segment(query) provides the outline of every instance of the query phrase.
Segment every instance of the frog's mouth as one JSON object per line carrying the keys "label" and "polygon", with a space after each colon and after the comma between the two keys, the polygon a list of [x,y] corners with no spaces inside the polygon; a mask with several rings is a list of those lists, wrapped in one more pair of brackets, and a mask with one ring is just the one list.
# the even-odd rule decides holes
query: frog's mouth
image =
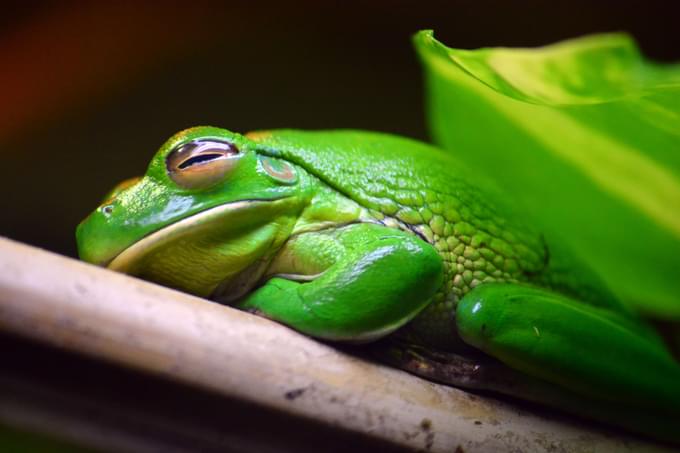
{"label": "frog's mouth", "polygon": [[136,276],[205,297],[212,293],[216,287],[248,267],[268,252],[284,232],[282,227],[290,217],[286,215],[290,208],[290,198],[270,200],[243,200],[217,206],[200,212],[153,232],[129,246],[113,258],[105,267],[112,270]]}

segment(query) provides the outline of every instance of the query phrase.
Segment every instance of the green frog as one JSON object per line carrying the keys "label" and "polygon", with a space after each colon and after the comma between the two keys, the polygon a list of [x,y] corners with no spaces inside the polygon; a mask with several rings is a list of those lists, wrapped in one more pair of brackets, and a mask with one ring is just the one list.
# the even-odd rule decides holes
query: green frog
{"label": "green frog", "polygon": [[102,204],[77,227],[78,252],[83,260],[261,315],[315,338],[333,341],[379,344],[386,360],[422,376],[460,386],[495,391],[535,401],[661,439],[680,443],[680,366],[654,330],[625,309],[594,273],[555,238],[541,232],[494,185],[441,149],[413,140],[381,133],[350,130],[311,131],[277,130],[240,134],[213,127],[197,127],[175,134],[156,153],[143,177],[125,181],[111,191]]}

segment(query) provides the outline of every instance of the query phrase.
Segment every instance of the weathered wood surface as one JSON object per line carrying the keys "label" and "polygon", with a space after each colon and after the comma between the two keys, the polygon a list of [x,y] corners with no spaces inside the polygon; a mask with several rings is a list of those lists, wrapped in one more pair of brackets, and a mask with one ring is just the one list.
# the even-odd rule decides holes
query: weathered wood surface
{"label": "weathered wood surface", "polygon": [[507,451],[538,452],[661,452],[674,450],[635,438],[610,433],[567,418],[536,414],[509,404],[429,382],[400,371],[356,358],[265,319],[12,241],[0,237],[0,329],[115,363],[123,367],[144,370],[230,397],[282,411],[292,417],[310,418],[410,448],[441,452],[463,451],[468,452]]}

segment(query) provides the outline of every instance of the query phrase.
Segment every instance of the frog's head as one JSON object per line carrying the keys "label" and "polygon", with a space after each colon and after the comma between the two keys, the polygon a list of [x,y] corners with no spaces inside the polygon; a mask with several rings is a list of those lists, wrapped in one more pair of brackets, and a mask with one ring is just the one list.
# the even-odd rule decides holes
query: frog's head
{"label": "frog's head", "polygon": [[79,254],[83,260],[206,297],[225,291],[238,291],[234,286],[248,286],[256,282],[243,281],[243,273],[257,279],[258,270],[288,237],[300,212],[309,198],[305,173],[288,162],[263,155],[256,150],[256,143],[243,136],[221,129],[209,127],[197,127],[178,133],[167,141],[155,155],[143,177],[121,183],[110,193],[105,201],[80,224],[76,232]]}

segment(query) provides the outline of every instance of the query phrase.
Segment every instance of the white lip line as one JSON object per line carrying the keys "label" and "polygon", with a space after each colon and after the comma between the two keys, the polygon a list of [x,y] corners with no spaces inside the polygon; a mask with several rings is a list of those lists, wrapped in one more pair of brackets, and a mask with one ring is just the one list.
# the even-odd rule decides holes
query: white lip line
{"label": "white lip line", "polygon": [[241,200],[216,206],[199,212],[177,222],[173,223],[153,232],[127,247],[109,261],[105,266],[109,269],[123,271],[127,268],[132,259],[133,259],[141,254],[161,238],[171,238],[176,236],[196,224],[197,221],[212,217],[218,218],[227,212],[232,212],[255,204],[259,204],[269,202],[275,202],[284,198],[277,198],[275,199],[261,199]]}

